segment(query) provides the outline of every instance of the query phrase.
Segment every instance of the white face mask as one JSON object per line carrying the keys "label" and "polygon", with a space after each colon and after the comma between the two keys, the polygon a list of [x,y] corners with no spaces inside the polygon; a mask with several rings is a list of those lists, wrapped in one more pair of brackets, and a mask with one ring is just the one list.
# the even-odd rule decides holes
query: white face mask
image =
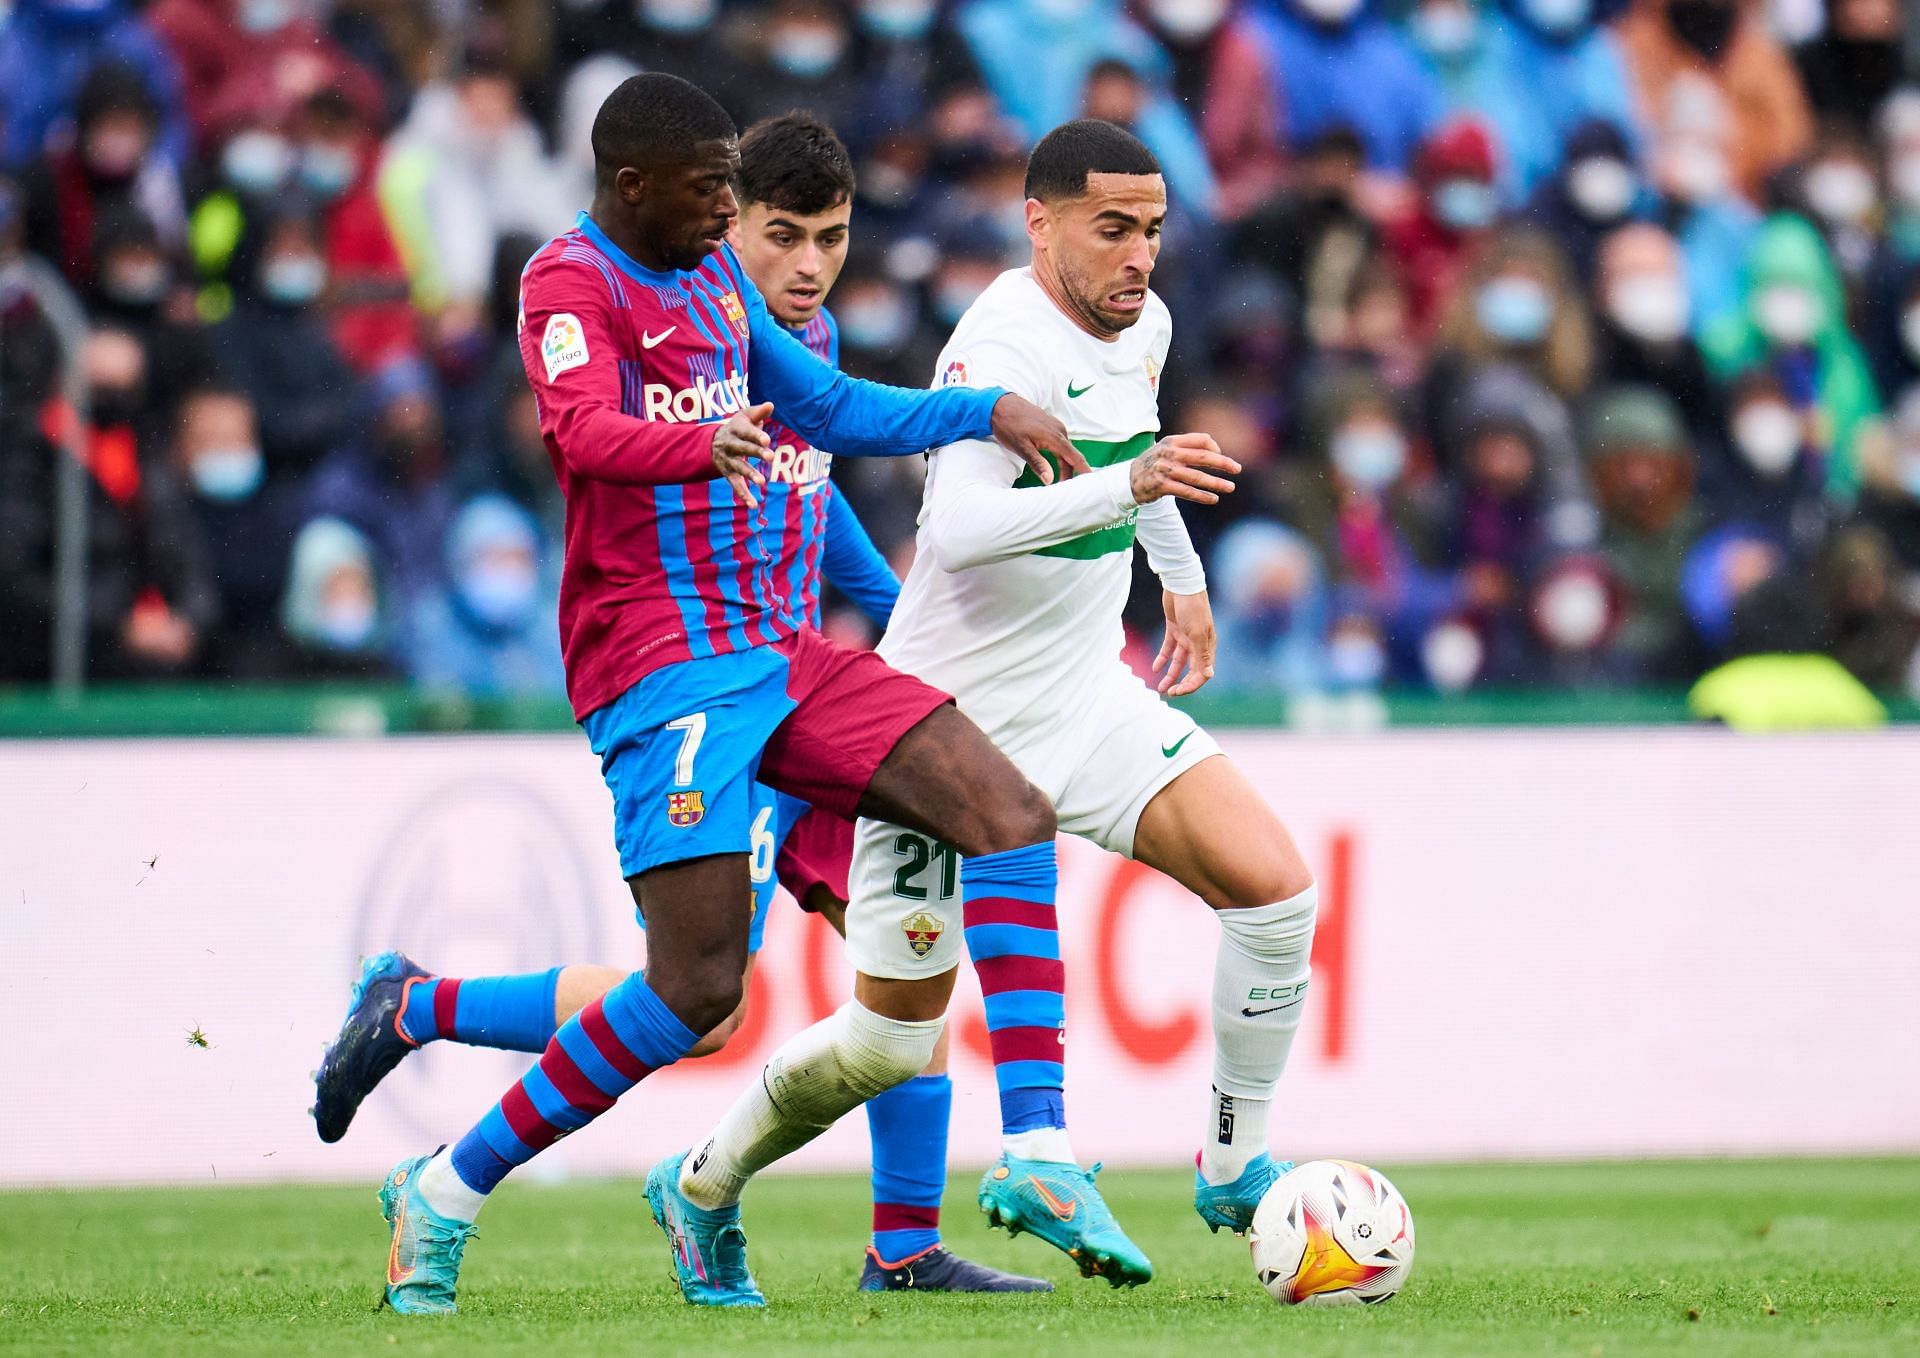
{"label": "white face mask", "polygon": [[1478,632],[1466,623],[1455,620],[1441,623],[1428,632],[1422,642],[1421,652],[1423,666],[1433,686],[1443,693],[1457,693],[1469,688],[1479,673],[1485,658],[1485,649]]}
{"label": "white face mask", "polygon": [[1335,434],[1330,445],[1330,455],[1334,468],[1342,477],[1360,487],[1377,493],[1384,490],[1398,478],[1405,465],[1406,443],[1400,433],[1388,426],[1372,424],[1345,427]]}
{"label": "white face mask", "polygon": [[1806,344],[1817,334],[1825,318],[1821,301],[1813,291],[1798,284],[1774,284],[1762,290],[1754,301],[1755,320],[1762,333],[1774,343],[1788,346]]}
{"label": "white face mask", "polygon": [[1422,5],[1409,20],[1412,34],[1419,46],[1435,57],[1444,60],[1462,56],[1472,47],[1478,35],[1478,21],[1472,10],[1451,0]]}
{"label": "white face mask", "polygon": [[1603,638],[1609,621],[1610,607],[1606,589],[1601,581],[1586,573],[1567,573],[1556,577],[1544,587],[1536,602],[1537,616],[1542,629],[1557,647],[1570,651],[1588,651]]}
{"label": "white face mask", "polygon": [[1783,402],[1772,400],[1756,400],[1743,407],[1732,421],[1732,432],[1736,447],[1755,472],[1770,481],[1785,474],[1796,460],[1801,445],[1801,419]]}
{"label": "white face mask", "polygon": [[1377,638],[1365,632],[1347,630],[1336,634],[1328,643],[1327,664],[1329,675],[1335,685],[1342,688],[1367,688],[1376,685],[1385,673],[1387,657],[1383,646]]}
{"label": "white face mask", "polygon": [[1697,204],[1721,197],[1729,184],[1729,171],[1726,157],[1705,142],[1692,141],[1676,145],[1670,152],[1666,162],[1671,191],[1682,201]]}
{"label": "white face mask", "polygon": [[1611,156],[1593,156],[1579,162],[1570,169],[1567,183],[1569,195],[1577,207],[1589,218],[1598,221],[1613,221],[1621,217],[1632,203],[1637,186],[1633,171],[1623,162]]}
{"label": "white face mask", "polygon": [[1808,170],[1804,186],[1808,202],[1821,217],[1830,223],[1845,224],[1857,223],[1871,213],[1878,195],[1873,176],[1863,165],[1849,160],[1823,161]]}
{"label": "white face mask", "polygon": [[1650,343],[1669,343],[1686,333],[1689,318],[1689,301],[1684,284],[1677,276],[1659,273],[1639,273],[1623,277],[1614,284],[1606,297],[1609,314],[1620,327],[1630,335]]}
{"label": "white face mask", "polygon": [[1219,27],[1229,11],[1229,0],[1148,0],[1147,10],[1156,25],[1165,33],[1179,41],[1191,42],[1206,36]]}
{"label": "white face mask", "polygon": [[1361,7],[1363,0],[1300,0],[1301,7],[1314,18],[1328,24],[1343,24],[1354,16]]}

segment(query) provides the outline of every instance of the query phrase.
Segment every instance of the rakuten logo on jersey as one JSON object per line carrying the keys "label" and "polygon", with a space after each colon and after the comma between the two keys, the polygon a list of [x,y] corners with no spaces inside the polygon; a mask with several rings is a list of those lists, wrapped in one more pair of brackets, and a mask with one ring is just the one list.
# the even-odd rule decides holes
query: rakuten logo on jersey
{"label": "rakuten logo on jersey", "polygon": [[814,447],[798,447],[789,443],[781,443],[770,452],[767,476],[770,482],[807,486],[828,480],[831,472],[832,455]]}
{"label": "rakuten logo on jersey", "polygon": [[724,418],[744,408],[748,404],[746,374],[732,374],[718,383],[699,377],[693,387],[674,389],[663,383],[647,383],[643,389],[643,414],[646,419],[673,423],[710,421]]}

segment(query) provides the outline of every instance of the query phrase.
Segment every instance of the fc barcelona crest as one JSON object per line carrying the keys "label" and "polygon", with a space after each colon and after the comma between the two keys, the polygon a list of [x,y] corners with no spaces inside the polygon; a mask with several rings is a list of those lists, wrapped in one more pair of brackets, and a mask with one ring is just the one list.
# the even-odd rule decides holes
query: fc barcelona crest
{"label": "fc barcelona crest", "polygon": [[925,911],[917,911],[900,922],[908,944],[917,957],[923,958],[927,956],[945,931],[946,926],[943,920]]}
{"label": "fc barcelona crest", "polygon": [[749,323],[747,313],[743,304],[737,293],[730,291],[721,296],[721,306],[736,330],[743,337],[749,335]]}
{"label": "fc barcelona crest", "polygon": [[666,815],[670,824],[679,828],[689,828],[697,824],[703,819],[705,810],[703,792],[699,790],[667,793]]}

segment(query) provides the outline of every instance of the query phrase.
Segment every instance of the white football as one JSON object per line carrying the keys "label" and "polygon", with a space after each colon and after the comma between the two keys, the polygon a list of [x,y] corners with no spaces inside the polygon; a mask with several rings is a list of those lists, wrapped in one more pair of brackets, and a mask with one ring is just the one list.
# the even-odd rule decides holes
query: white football
{"label": "white football", "polygon": [[1414,1225],[1409,1207],[1397,1188],[1375,1169],[1343,1159],[1305,1162],[1278,1179],[1258,1204],[1248,1236],[1256,1277],[1276,1301],[1288,1305],[1374,1304],[1390,1298],[1406,1283],[1415,1251]]}

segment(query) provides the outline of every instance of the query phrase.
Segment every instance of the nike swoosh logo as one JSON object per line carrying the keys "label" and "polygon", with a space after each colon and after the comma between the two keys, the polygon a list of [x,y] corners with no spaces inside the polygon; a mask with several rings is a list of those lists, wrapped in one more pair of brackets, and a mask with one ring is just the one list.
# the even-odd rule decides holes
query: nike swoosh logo
{"label": "nike swoosh logo", "polygon": [[415,1271],[412,1267],[402,1268],[400,1262],[400,1248],[406,1222],[406,1203],[403,1197],[396,1207],[387,1273],[389,1286],[400,1286],[411,1279]]}
{"label": "nike swoosh logo", "polygon": [[669,327],[658,335],[643,333],[642,337],[643,349],[651,350],[663,342],[677,330],[677,325]]}
{"label": "nike swoosh logo", "polygon": [[1030,1176],[1029,1182],[1052,1213],[1061,1221],[1070,1222],[1077,1213],[1078,1202],[1064,1201],[1048,1188],[1042,1180]]}
{"label": "nike swoosh logo", "polygon": [[1243,1007],[1241,1014],[1245,1017],[1256,1017],[1294,1007],[1289,1004],[1280,1005],[1257,1010],[1249,1007]]}
{"label": "nike swoosh logo", "polygon": [[1170,758],[1174,757],[1192,735],[1191,729],[1170,746],[1163,745],[1162,750],[1163,756]]}
{"label": "nike swoosh logo", "polygon": [[1070,399],[1076,399],[1092,388],[1092,384],[1087,384],[1083,386],[1076,387],[1070,382],[1067,387],[1067,394]]}

